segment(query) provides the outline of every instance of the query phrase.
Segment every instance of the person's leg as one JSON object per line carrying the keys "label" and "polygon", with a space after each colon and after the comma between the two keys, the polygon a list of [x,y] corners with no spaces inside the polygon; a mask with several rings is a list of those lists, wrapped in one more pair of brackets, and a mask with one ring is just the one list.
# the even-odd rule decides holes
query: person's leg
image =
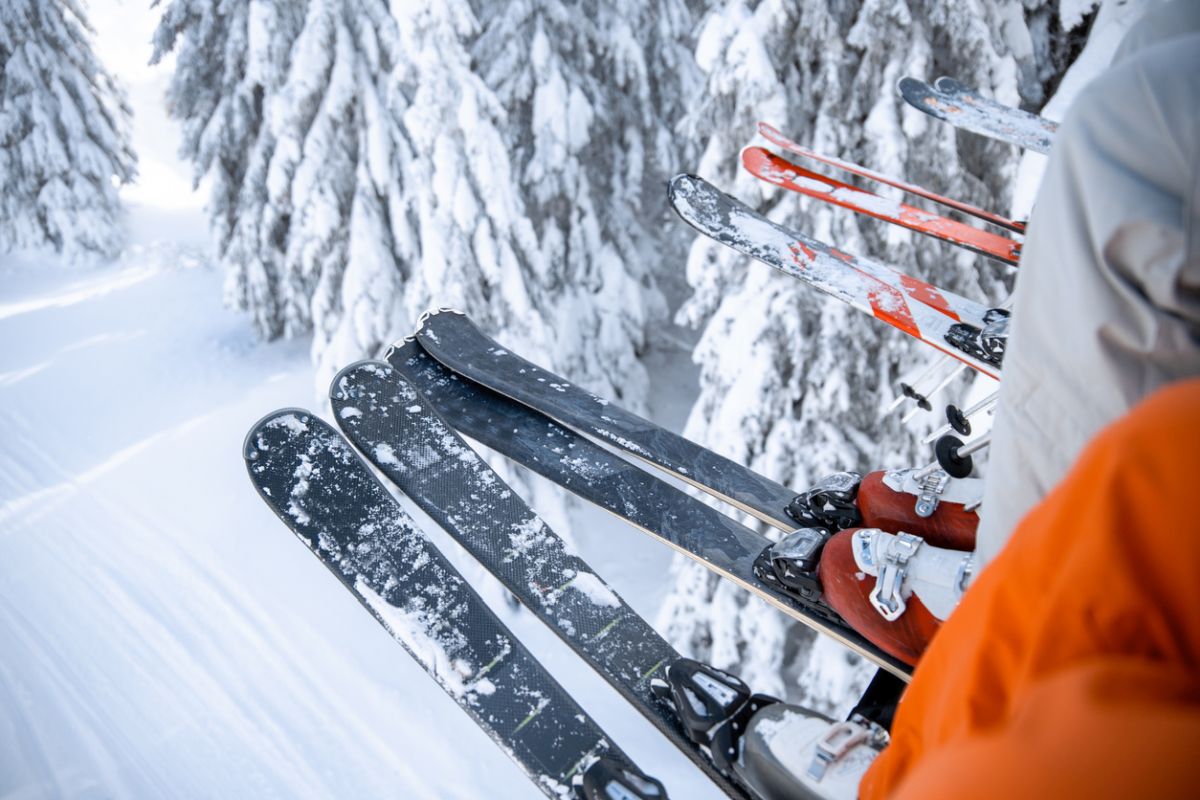
{"label": "person's leg", "polygon": [[978,533],[977,553],[982,564],[995,557],[1022,516],[1058,482],[1090,437],[1160,385],[1200,372],[1200,35],[1180,36],[1131,54],[1082,92],[1059,131],[1031,220],[1014,297],[1014,307]]}
{"label": "person's leg", "polygon": [[1149,797],[1180,797],[1193,782],[1194,762],[1200,755],[1200,586],[1195,573],[1200,560],[1200,525],[1195,518],[1196,455],[1200,452],[1200,379],[1163,388],[1092,442],[1061,484],[1023,520],[1006,548],[972,585],[924,654],[895,719],[891,743],[874,763],[860,787],[860,798]]}

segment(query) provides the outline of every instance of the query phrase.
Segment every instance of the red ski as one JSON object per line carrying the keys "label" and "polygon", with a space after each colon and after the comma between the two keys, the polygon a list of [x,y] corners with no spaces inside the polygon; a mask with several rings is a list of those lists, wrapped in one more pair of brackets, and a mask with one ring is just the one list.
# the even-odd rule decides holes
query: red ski
{"label": "red ski", "polygon": [[759,147],[748,147],[742,151],[742,161],[746,169],[757,177],[776,186],[883,220],[962,247],[976,253],[1016,266],[1019,260],[1021,244],[1005,236],[972,227],[952,219],[895,201],[889,200],[869,191],[805,169]]}
{"label": "red ski", "polygon": [[945,206],[1015,232],[1023,233],[1026,228],[1023,222],[1012,220],[989,211],[932,192],[919,186],[895,179],[856,164],[833,157],[824,156],[795,143],[769,124],[760,122],[758,126],[759,133],[772,143],[795,154],[810,158],[860,176],[901,189],[906,192]]}

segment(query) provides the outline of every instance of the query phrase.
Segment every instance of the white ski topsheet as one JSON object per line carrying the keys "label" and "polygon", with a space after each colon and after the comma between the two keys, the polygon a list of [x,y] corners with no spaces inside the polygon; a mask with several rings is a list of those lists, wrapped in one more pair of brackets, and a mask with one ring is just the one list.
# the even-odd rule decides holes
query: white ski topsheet
{"label": "white ski topsheet", "polygon": [[680,175],[671,181],[672,204],[684,219],[704,234],[797,278],[897,328],[966,363],[982,373],[998,379],[1000,370],[949,345],[944,337],[952,325],[960,321],[982,328],[986,306],[939,289],[880,263],[848,255],[800,233],[781,227],[696,176]]}
{"label": "white ski topsheet", "polygon": [[1039,153],[1048,155],[1057,129],[1056,123],[1020,109],[1002,105],[949,77],[941,77],[932,86],[914,78],[902,78],[899,86],[902,96],[913,106],[937,118],[949,122],[959,128]]}

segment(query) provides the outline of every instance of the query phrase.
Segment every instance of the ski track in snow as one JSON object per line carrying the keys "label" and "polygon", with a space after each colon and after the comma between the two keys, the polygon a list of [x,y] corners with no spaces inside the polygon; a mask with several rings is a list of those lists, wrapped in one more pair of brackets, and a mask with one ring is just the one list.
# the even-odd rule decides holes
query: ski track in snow
{"label": "ski track in snow", "polygon": [[[317,404],[306,342],[258,344],[245,318],[220,308],[220,275],[204,267],[184,268],[136,249],[125,261],[97,269],[75,270],[34,255],[0,257],[0,338],[19,345],[0,350],[0,643],[0,797],[412,797],[416,798],[539,797],[540,793],[260,501],[250,485],[241,456],[242,439],[253,423],[274,408]],[[417,521],[480,589],[494,609],[619,744],[681,797],[717,797],[716,788],[544,627],[505,605],[502,592],[479,578],[480,568],[420,515]],[[670,557],[641,535],[580,509],[586,555],[650,619],[666,589],[660,578]],[[609,600],[586,577],[571,586],[600,603]]]}
{"label": "ski track in snow", "polygon": [[174,269],[132,260],[93,270],[65,269],[54,260],[27,256],[0,259],[0,338],[20,345],[0,351],[0,582],[0,774],[0,797],[359,796],[478,797],[499,786],[516,796],[537,796],[527,781],[278,521],[252,491],[240,455],[241,438],[263,412],[314,398],[306,342],[257,345],[245,319],[220,308],[220,276],[206,268]]}

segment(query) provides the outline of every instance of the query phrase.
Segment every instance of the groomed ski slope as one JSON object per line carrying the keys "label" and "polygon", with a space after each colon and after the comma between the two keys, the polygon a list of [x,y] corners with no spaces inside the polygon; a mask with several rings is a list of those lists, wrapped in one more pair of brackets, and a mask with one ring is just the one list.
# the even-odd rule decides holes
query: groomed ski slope
{"label": "groomed ski slope", "polygon": [[[241,440],[254,421],[273,408],[316,401],[305,341],[259,345],[246,319],[220,307],[220,275],[175,246],[140,247],[119,263],[97,269],[72,269],[32,255],[0,262],[0,497],[0,797],[539,797],[539,793],[257,498],[241,463]],[[684,797],[717,797],[710,783],[526,613],[515,616],[494,587],[484,595],[619,743]],[[584,554],[651,620],[661,599],[669,554],[636,532],[608,523],[588,536],[591,516],[576,523]],[[194,241],[205,229],[199,213],[134,212],[146,234]],[[471,564],[438,538],[461,566]]]}

